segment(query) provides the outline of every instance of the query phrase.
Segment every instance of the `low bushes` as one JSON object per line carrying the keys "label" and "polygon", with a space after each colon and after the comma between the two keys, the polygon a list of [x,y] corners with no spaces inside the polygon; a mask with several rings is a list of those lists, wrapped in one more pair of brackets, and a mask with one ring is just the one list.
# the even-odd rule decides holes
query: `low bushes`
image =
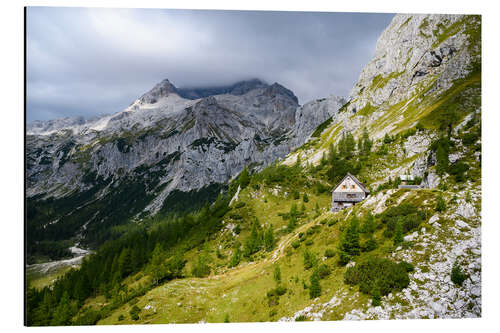
{"label": "low bushes", "polygon": [[392,207],[386,210],[381,216],[381,221],[386,225],[386,229],[384,232],[384,236],[392,239],[399,223],[402,233],[405,234],[413,230],[417,229],[426,217],[426,211],[420,210],[415,206],[407,203],[403,203],[398,206]]}
{"label": "low bushes", "polygon": [[455,262],[452,269],[451,274],[451,279],[454,284],[457,285],[461,286],[467,277],[459,265],[458,262]]}
{"label": "low bushes", "polygon": [[140,309],[137,305],[134,305],[130,311],[129,313],[131,317],[132,320],[137,321],[139,318],[139,314],[141,310]]}
{"label": "low bushes", "polygon": [[325,252],[325,257],[330,258],[335,256],[335,250],[331,249],[326,249]]}
{"label": "low bushes", "polygon": [[364,293],[374,296],[381,295],[381,296],[386,295],[393,291],[400,290],[407,287],[410,281],[408,273],[413,267],[406,262],[396,263],[388,259],[371,256],[352,267],[348,268],[344,276],[344,283],[351,285],[359,285],[359,290]]}

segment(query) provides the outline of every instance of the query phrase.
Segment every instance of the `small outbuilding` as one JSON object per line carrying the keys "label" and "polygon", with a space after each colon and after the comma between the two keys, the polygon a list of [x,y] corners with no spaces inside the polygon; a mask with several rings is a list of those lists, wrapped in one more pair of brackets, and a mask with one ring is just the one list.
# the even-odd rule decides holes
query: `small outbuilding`
{"label": "small outbuilding", "polygon": [[398,184],[398,189],[418,189],[422,188],[422,186],[418,184],[413,184],[414,181],[415,183],[415,177],[412,175],[400,175],[401,184],[399,186]]}
{"label": "small outbuilding", "polygon": [[349,173],[347,173],[345,177],[333,188],[332,193],[332,207],[331,211],[334,212],[341,210],[341,209],[353,206],[356,203],[362,201],[367,197],[370,192],[356,177]]}

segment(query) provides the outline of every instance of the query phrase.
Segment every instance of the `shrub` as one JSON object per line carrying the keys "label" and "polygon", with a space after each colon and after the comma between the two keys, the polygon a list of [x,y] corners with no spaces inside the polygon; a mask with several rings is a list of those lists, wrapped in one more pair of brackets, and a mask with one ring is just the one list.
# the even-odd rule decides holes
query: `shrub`
{"label": "shrub", "polygon": [[276,265],[274,271],[273,276],[276,283],[279,284],[281,283],[281,271],[278,265]]}
{"label": "shrub", "polygon": [[327,186],[324,185],[320,182],[316,182],[315,185],[315,190],[317,194],[321,194],[327,192],[329,190]]}
{"label": "shrub", "polygon": [[328,226],[332,226],[336,224],[337,222],[337,220],[329,220],[328,222]]}
{"label": "shrub", "polygon": [[470,191],[467,191],[466,193],[465,200],[468,204],[469,203],[472,201],[472,197],[471,196]]}
{"label": "shrub", "polygon": [[442,194],[441,194],[437,197],[436,204],[436,211],[441,212],[445,211],[446,209],[446,203],[443,197],[442,198]]}
{"label": "shrub", "polygon": [[374,216],[370,213],[368,213],[364,218],[361,226],[360,231],[365,234],[372,234],[376,229],[376,225]]}
{"label": "shrub", "polygon": [[237,208],[241,208],[245,206],[246,204],[245,202],[241,201],[239,202],[235,205],[236,210]]}
{"label": "shrub", "polygon": [[120,314],[118,318],[118,321],[123,321],[125,318],[123,314]]}
{"label": "shrub", "polygon": [[242,253],[238,242],[236,247],[235,247],[233,255],[230,262],[230,267],[234,267],[238,266],[241,260]]}
{"label": "shrub", "polygon": [[312,252],[310,250],[306,249],[303,253],[304,263],[304,268],[307,270],[311,268],[316,265],[317,261],[316,255]]}
{"label": "shrub", "polygon": [[386,230],[384,230],[383,234],[386,238],[390,238],[394,237],[394,233],[396,230],[397,223],[401,224],[402,229],[402,233],[404,234],[419,227],[419,226],[426,216],[426,212],[418,209],[416,206],[407,203],[403,203],[398,206],[392,207],[386,210],[381,216],[381,220],[386,226]]}
{"label": "shrub", "polygon": [[325,264],[320,264],[318,268],[318,272],[320,279],[322,279],[326,277],[331,274],[331,271],[329,267]]}
{"label": "shrub", "polygon": [[390,136],[387,134],[389,133],[386,133],[383,140],[384,144],[388,144],[393,142],[395,140]]}
{"label": "shrub", "polygon": [[294,200],[298,200],[300,198],[300,194],[296,189],[293,193],[293,198]]}
{"label": "shrub", "polygon": [[304,193],[303,196],[303,202],[307,203],[308,201],[309,203],[309,199],[307,193]]}
{"label": "shrub", "polygon": [[292,242],[291,245],[294,249],[297,249],[300,245],[301,244],[299,240],[296,240]]}
{"label": "shrub", "polygon": [[461,161],[457,161],[457,162],[450,166],[449,169],[449,173],[455,176],[455,180],[458,182],[463,182],[465,179],[465,172],[469,170],[469,166],[465,163]]}
{"label": "shrub", "polygon": [[451,274],[451,279],[454,284],[457,285],[461,286],[467,277],[459,265],[458,262],[455,262],[452,269]]}
{"label": "shrub", "polygon": [[414,271],[414,266],[410,263],[403,261],[398,264],[403,267],[404,267],[404,269],[408,272],[410,272]]}
{"label": "shrub", "polygon": [[224,323],[229,323],[230,321],[229,315],[230,314],[226,313],[224,319]]}
{"label": "shrub", "polygon": [[372,305],[375,306],[380,306],[381,304],[381,299],[380,290],[377,284],[372,291]]}
{"label": "shrub", "polygon": [[362,293],[373,295],[377,287],[381,295],[386,295],[395,290],[400,290],[407,287],[410,281],[407,270],[407,264],[396,263],[388,259],[371,256],[354,266],[347,269],[346,273],[344,275],[344,283],[351,285],[359,285]]}
{"label": "shrub", "polygon": [[139,314],[141,310],[140,309],[137,305],[134,305],[130,311],[129,312],[131,319],[135,321],[139,319]]}
{"label": "shrub", "polygon": [[377,247],[377,243],[372,234],[365,243],[363,249],[364,252],[369,252],[375,250]]}
{"label": "shrub", "polygon": [[312,245],[313,244],[313,240],[312,239],[308,239],[305,241],[305,245],[308,246]]}
{"label": "shrub", "polygon": [[419,227],[423,219],[421,215],[417,214],[411,214],[402,218],[402,233],[406,233]]}
{"label": "shrub", "polygon": [[295,321],[299,322],[302,321],[306,321],[307,319],[308,318],[304,315],[301,315],[297,317],[296,316]]}
{"label": "shrub", "polygon": [[330,258],[335,256],[335,251],[332,249],[326,249],[325,252],[325,257]]}

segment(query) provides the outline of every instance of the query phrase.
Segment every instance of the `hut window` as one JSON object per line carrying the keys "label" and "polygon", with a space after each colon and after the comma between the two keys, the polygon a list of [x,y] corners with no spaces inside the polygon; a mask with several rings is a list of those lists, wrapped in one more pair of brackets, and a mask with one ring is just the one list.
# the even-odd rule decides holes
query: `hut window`
{"label": "hut window", "polygon": [[342,188],[345,189],[348,187],[344,184],[343,186],[342,184]]}
{"label": "hut window", "polygon": [[355,185],[351,185],[351,189],[355,189]]}

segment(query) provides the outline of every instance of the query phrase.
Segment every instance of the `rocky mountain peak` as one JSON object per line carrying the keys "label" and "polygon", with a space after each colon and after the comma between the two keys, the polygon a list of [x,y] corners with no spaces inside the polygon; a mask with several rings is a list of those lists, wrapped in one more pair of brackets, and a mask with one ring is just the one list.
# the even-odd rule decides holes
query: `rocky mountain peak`
{"label": "rocky mountain peak", "polygon": [[155,104],[158,100],[171,94],[179,94],[177,89],[168,79],[164,79],[164,80],[157,84],[149,91],[140,97],[139,99],[142,103],[149,104]]}
{"label": "rocky mountain peak", "polygon": [[278,95],[282,95],[286,96],[290,98],[297,104],[298,104],[298,99],[292,91],[286,88],[278,83],[275,82],[270,86],[267,87],[264,92],[264,95],[272,98],[277,96]]}

